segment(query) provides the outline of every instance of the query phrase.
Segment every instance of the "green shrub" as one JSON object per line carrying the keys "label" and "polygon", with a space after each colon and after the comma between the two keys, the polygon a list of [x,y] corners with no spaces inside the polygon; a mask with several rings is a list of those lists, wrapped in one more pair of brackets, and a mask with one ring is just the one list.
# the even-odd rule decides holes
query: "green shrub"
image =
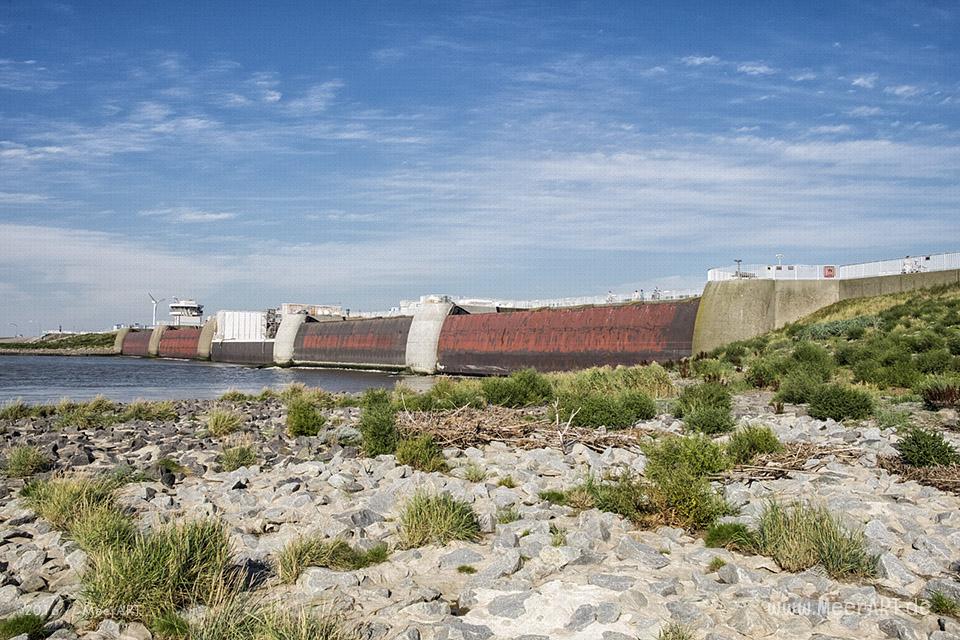
{"label": "green shrub", "polygon": [[770,427],[766,426],[745,426],[735,431],[727,445],[726,452],[728,457],[736,464],[749,464],[757,455],[777,452],[783,449],[782,445]]}
{"label": "green shrub", "polygon": [[206,426],[209,433],[217,438],[231,433],[239,429],[242,423],[242,417],[238,414],[232,411],[217,408],[211,411],[206,417]]}
{"label": "green shrub", "polygon": [[719,408],[728,411],[732,411],[732,396],[727,386],[713,382],[707,382],[685,387],[674,404],[673,411],[675,417],[680,418],[696,410],[704,407]]}
{"label": "green shrub", "polygon": [[943,373],[949,370],[953,362],[953,357],[949,350],[945,348],[925,352],[918,355],[916,359],[916,366],[919,371],[925,374],[938,374]]}
{"label": "green shrub", "polygon": [[139,536],[129,545],[121,547],[108,546],[90,555],[91,569],[83,575],[83,598],[94,604],[103,617],[149,622],[157,616],[193,603],[205,594],[214,593],[216,587],[223,582],[230,559],[230,544],[224,525],[209,521],[199,521],[178,525],[168,525]]}
{"label": "green shrub", "polygon": [[702,358],[692,360],[692,370],[695,375],[708,381],[720,382],[725,381],[730,377],[733,372],[730,366],[716,359],[710,358]]}
{"label": "green shrub", "polygon": [[745,524],[738,523],[714,523],[707,529],[704,539],[705,546],[712,548],[722,548],[750,552],[756,545],[755,537]]}
{"label": "green shrub", "polygon": [[846,419],[862,419],[871,415],[874,405],[872,396],[865,391],[859,389],[838,384],[827,384],[818,389],[809,402],[808,412],[812,417],[823,420],[830,418],[838,421]]}
{"label": "green shrub", "polygon": [[823,384],[821,378],[805,368],[800,368],[788,374],[781,380],[780,387],[776,395],[777,400],[794,404],[808,403],[813,396]]}
{"label": "green shrub", "polygon": [[728,432],[735,426],[735,422],[729,410],[719,406],[710,407],[706,406],[701,406],[687,412],[684,418],[684,422],[687,428],[707,434],[712,435]]}
{"label": "green shrub", "polygon": [[45,453],[35,446],[20,446],[12,449],[7,452],[4,472],[6,476],[14,478],[24,478],[45,470],[51,466],[50,458]]}
{"label": "green shrub", "polygon": [[339,571],[352,571],[383,562],[388,558],[389,550],[385,544],[377,545],[367,550],[352,547],[344,540],[331,540],[309,535],[292,541],[282,549],[277,558],[277,574],[282,583],[294,583],[307,567],[324,567]]}
{"label": "green shrub", "polygon": [[644,473],[653,485],[649,494],[650,503],[669,521],[682,527],[701,528],[711,525],[718,517],[729,512],[729,507],[718,492],[710,484],[706,476],[728,469],[730,464],[721,447],[706,437],[699,434],[695,436],[677,437],[667,437],[643,447],[647,462]]}
{"label": "green shrub", "polygon": [[757,388],[768,388],[773,387],[778,384],[780,377],[786,366],[782,358],[774,356],[767,356],[754,359],[750,364],[747,370],[746,377],[747,381],[753,386]]}
{"label": "green shrub", "polygon": [[405,548],[412,548],[432,544],[444,545],[453,540],[477,541],[480,536],[480,527],[475,514],[468,503],[454,499],[449,494],[431,495],[419,491],[406,503],[400,518],[399,530],[401,546]]}
{"label": "green shrub", "polygon": [[480,381],[464,379],[460,380],[448,377],[438,377],[428,392],[419,393],[399,384],[393,392],[394,403],[397,408],[409,411],[432,411],[453,410],[467,407],[482,408],[486,403]]}
{"label": "green shrub", "polygon": [[960,377],[952,376],[929,376],[917,385],[917,390],[928,408],[936,410],[944,408],[960,407]]}
{"label": "green shrub", "polygon": [[511,475],[506,475],[498,480],[497,485],[501,487],[510,488],[515,488],[516,484],[514,480]]}
{"label": "green shrub", "polygon": [[533,369],[524,369],[516,372],[505,378],[486,378],[481,382],[483,394],[490,403],[508,407],[520,407],[546,404],[553,396],[553,388],[547,378]]}
{"label": "green shrub", "polygon": [[960,454],[939,432],[921,428],[912,428],[907,435],[895,445],[905,463],[915,467],[946,466],[960,464]]}
{"label": "green shrub", "polygon": [[252,446],[244,444],[240,444],[231,447],[225,448],[218,458],[219,467],[221,472],[230,472],[243,467],[248,467],[257,464],[257,456],[255,451]]}
{"label": "green shrub", "polygon": [[290,437],[307,436],[316,436],[325,424],[326,420],[317,407],[309,400],[301,396],[294,396],[287,403],[287,415],[286,422],[287,432]]}
{"label": "green shrub", "polygon": [[813,342],[800,342],[792,351],[789,365],[791,369],[802,368],[820,377],[821,381],[829,381],[836,366],[833,356],[823,347]]}
{"label": "green shrub", "polygon": [[644,393],[639,391],[621,391],[613,395],[590,391],[564,392],[559,395],[555,407],[551,408],[551,419],[563,422],[569,420],[573,426],[617,428],[633,426],[639,421],[653,418],[656,414],[656,403]]}
{"label": "green shrub", "polygon": [[369,403],[363,406],[359,426],[361,434],[363,452],[369,457],[395,453],[399,437],[395,426],[396,416],[395,410],[389,402],[383,403]]}
{"label": "green shrub", "polygon": [[832,578],[869,577],[875,575],[877,570],[877,556],[869,554],[863,533],[850,531],[840,523],[839,519],[828,512],[825,508],[802,503],[793,503],[785,507],[772,500],[763,510],[756,535],[756,546],[759,553],[772,557],[784,570],[796,572],[805,570],[820,564]]}
{"label": "green shrub", "polygon": [[707,573],[714,573],[727,564],[726,561],[719,557],[714,557],[710,562],[707,568]]}
{"label": "green shrub", "polygon": [[441,448],[436,444],[431,435],[425,434],[415,438],[400,440],[396,446],[396,460],[398,464],[408,465],[414,468],[427,472],[442,472],[448,470]]}
{"label": "green shrub", "polygon": [[46,619],[35,613],[23,613],[0,620],[0,640],[7,640],[22,635],[26,634],[29,640],[41,640],[48,635],[44,630],[44,626],[46,622]]}

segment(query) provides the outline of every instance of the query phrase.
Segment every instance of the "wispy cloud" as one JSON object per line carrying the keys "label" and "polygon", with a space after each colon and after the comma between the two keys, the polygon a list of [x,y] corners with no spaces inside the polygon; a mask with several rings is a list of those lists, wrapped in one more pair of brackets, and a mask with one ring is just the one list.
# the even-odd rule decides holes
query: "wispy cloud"
{"label": "wispy cloud", "polygon": [[52,91],[62,86],[66,82],[57,78],[44,66],[34,60],[24,60],[0,59],[0,89],[23,92],[38,91]]}
{"label": "wispy cloud", "polygon": [[186,207],[172,207],[168,208],[160,208],[144,210],[139,211],[139,215],[148,217],[152,217],[171,222],[190,223],[203,223],[224,221],[236,218],[237,214],[230,212],[226,212],[208,211],[193,209]]}
{"label": "wispy cloud", "polygon": [[45,195],[32,193],[8,192],[0,191],[0,205],[20,205],[43,204],[51,202],[51,198]]}
{"label": "wispy cloud", "polygon": [[879,78],[879,74],[875,73],[869,73],[871,74],[860,75],[854,78],[851,82],[853,86],[870,89],[874,88],[875,85]]}
{"label": "wispy cloud", "polygon": [[825,125],[813,127],[809,129],[809,133],[820,134],[832,134],[847,133],[851,131],[851,126],[844,124],[840,125]]}
{"label": "wispy cloud", "polygon": [[339,91],[345,85],[341,80],[335,79],[310,87],[304,95],[299,98],[291,100],[286,103],[287,108],[292,112],[298,114],[315,114],[323,112],[334,99]]}
{"label": "wispy cloud", "polygon": [[791,75],[790,79],[796,82],[800,82],[814,80],[818,77],[817,74],[809,71],[804,71]]}
{"label": "wispy cloud", "polygon": [[884,92],[899,97],[910,97],[915,96],[921,93],[922,89],[914,85],[904,84],[902,85],[888,86],[884,88]]}
{"label": "wispy cloud", "polygon": [[849,115],[859,117],[869,117],[879,115],[883,113],[883,109],[875,106],[859,106],[845,111]]}
{"label": "wispy cloud", "polygon": [[775,69],[765,64],[753,62],[751,63],[745,63],[738,65],[737,70],[742,73],[755,76],[764,75],[771,75],[777,72]]}
{"label": "wispy cloud", "polygon": [[681,58],[681,62],[688,66],[692,66],[715,65],[720,63],[721,61],[719,57],[710,55],[712,56],[688,56]]}

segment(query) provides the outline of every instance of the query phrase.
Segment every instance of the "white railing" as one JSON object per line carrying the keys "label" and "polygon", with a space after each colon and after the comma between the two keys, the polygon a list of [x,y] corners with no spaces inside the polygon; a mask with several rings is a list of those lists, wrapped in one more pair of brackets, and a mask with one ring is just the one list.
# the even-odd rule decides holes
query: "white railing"
{"label": "white railing", "polygon": [[960,252],[917,256],[910,256],[896,259],[844,265],[829,264],[813,265],[790,265],[750,264],[737,267],[717,268],[708,271],[708,281],[719,281],[737,279],[810,280],[845,280],[880,276],[930,272],[960,269]]}

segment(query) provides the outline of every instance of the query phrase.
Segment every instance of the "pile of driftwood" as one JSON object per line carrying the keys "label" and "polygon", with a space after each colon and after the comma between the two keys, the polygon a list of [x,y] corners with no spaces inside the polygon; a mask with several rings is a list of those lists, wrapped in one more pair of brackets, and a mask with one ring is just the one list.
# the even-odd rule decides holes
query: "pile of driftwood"
{"label": "pile of driftwood", "polygon": [[878,463],[880,467],[906,481],[913,481],[960,495],[960,465],[923,467],[913,467],[905,464],[897,457],[889,456],[879,458]]}
{"label": "pile of driftwood", "polygon": [[784,478],[791,472],[816,472],[828,463],[837,462],[852,462],[862,455],[863,451],[855,447],[834,447],[807,443],[796,442],[785,444],[780,452],[759,455],[749,464],[738,465],[722,477],[734,480],[768,480]]}
{"label": "pile of driftwood", "polygon": [[497,440],[517,449],[556,448],[568,453],[576,442],[596,451],[602,451],[610,446],[639,452],[639,437],[650,432],[639,429],[627,429],[611,431],[589,427],[572,426],[570,421],[550,420],[547,408],[513,409],[491,405],[481,409],[468,407],[447,411],[423,412],[402,411],[397,414],[397,428],[405,438],[429,433],[440,446],[462,448],[485,445]]}

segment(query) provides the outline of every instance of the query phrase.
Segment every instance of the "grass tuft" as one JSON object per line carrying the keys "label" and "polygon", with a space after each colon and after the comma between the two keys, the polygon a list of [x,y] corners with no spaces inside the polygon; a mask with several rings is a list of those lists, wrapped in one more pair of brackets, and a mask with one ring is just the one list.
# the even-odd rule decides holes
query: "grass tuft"
{"label": "grass tuft", "polygon": [[750,464],[757,455],[773,453],[783,450],[782,445],[770,427],[766,426],[744,426],[733,433],[726,447],[726,454],[734,464]]}
{"label": "grass tuft", "polygon": [[362,411],[359,426],[362,438],[362,447],[365,455],[369,457],[395,453],[399,437],[396,428],[396,411],[387,392],[383,390],[368,390],[361,398]]}
{"label": "grass tuft", "polygon": [[412,548],[432,544],[444,545],[453,540],[477,541],[480,536],[480,527],[475,514],[469,504],[455,499],[448,494],[430,495],[419,491],[407,502],[400,518],[400,538],[402,548]]}
{"label": "grass tuft", "polygon": [[714,557],[708,565],[707,569],[707,573],[714,573],[727,564],[725,560],[719,557]]}
{"label": "grass tuft", "polygon": [[252,445],[246,444],[239,444],[225,448],[218,458],[219,467],[221,472],[230,472],[240,468],[252,466],[257,463],[257,455]]}
{"label": "grass tuft", "polygon": [[35,613],[28,612],[16,615],[0,620],[0,640],[7,640],[22,635],[26,635],[29,640],[41,640],[48,635],[44,630],[44,626],[46,622],[45,618]]}
{"label": "grass tuft", "polygon": [[839,519],[822,507],[798,502],[784,506],[773,500],[765,508],[755,535],[757,552],[771,557],[786,571],[802,571],[821,564],[829,575],[837,579],[874,576],[877,571],[877,557],[868,553],[863,532],[852,531],[843,526]]}
{"label": "grass tuft", "polygon": [[215,521],[198,521],[177,525],[168,525],[137,536],[130,545],[106,547],[90,555],[91,569],[83,577],[83,598],[95,606],[102,616],[149,622],[155,618],[193,603],[223,584],[230,561],[230,545],[225,526]]}
{"label": "grass tuft", "polygon": [[294,583],[307,567],[324,567],[340,571],[352,571],[383,562],[388,558],[389,550],[385,544],[375,546],[368,550],[362,550],[352,547],[344,540],[331,540],[316,536],[306,536],[293,541],[283,548],[277,558],[277,573],[280,580],[285,583]]}
{"label": "grass tuft", "polygon": [[216,437],[221,437],[234,432],[241,427],[243,420],[240,415],[230,410],[219,408],[215,408],[206,417],[206,427],[210,434]]}
{"label": "grass tuft", "polygon": [[470,565],[459,565],[457,568],[458,573],[469,575],[474,574],[477,572],[476,568]]}
{"label": "grass tuft", "polygon": [[475,483],[483,482],[487,479],[488,475],[487,471],[481,466],[475,462],[472,461],[464,465],[464,477],[467,481]]}
{"label": "grass tuft", "polygon": [[939,591],[935,591],[930,596],[927,603],[932,613],[939,615],[945,615],[955,617],[960,617],[960,603]]}
{"label": "grass tuft", "polygon": [[288,394],[286,425],[289,437],[308,436],[316,436],[327,421],[315,404],[302,394]]}
{"label": "grass tuft", "polygon": [[670,622],[662,627],[657,637],[660,640],[694,640],[694,634],[688,627],[676,622]]}
{"label": "grass tuft", "polygon": [[507,507],[501,507],[496,510],[496,519],[498,523],[503,525],[511,523],[521,519],[521,515],[515,507],[511,506]]}
{"label": "grass tuft", "polygon": [[407,465],[419,470],[427,472],[444,472],[448,470],[448,466],[445,460],[441,449],[429,434],[425,434],[418,437],[399,441],[396,447],[396,460],[398,464]]}
{"label": "grass tuft", "polygon": [[51,460],[45,453],[35,446],[20,446],[12,449],[7,453],[4,468],[5,475],[12,478],[25,478],[46,470],[51,466]]}
{"label": "grass tuft", "polygon": [[553,396],[553,388],[548,378],[533,369],[525,369],[511,373],[508,377],[502,378],[491,377],[481,380],[483,395],[492,404],[508,407],[521,407],[546,404]]}

